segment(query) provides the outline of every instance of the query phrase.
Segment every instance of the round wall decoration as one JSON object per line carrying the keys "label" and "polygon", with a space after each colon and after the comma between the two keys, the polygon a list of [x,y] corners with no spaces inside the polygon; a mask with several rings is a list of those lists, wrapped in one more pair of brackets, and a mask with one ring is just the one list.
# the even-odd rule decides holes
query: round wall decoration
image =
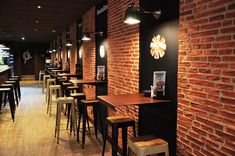
{"label": "round wall decoration", "polygon": [[161,35],[156,35],[158,36],[154,36],[152,39],[152,43],[151,41],[150,48],[151,48],[150,51],[151,55],[155,58],[153,59],[158,59],[163,57],[165,54],[166,47],[165,38],[160,36]]}

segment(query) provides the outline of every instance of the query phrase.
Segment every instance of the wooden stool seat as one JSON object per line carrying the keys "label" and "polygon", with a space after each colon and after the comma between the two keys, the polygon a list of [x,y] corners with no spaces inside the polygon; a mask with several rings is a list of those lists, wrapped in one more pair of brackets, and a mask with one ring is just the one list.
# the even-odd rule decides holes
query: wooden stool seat
{"label": "wooden stool seat", "polygon": [[117,123],[132,122],[133,120],[133,119],[127,116],[110,116],[112,117],[107,117],[107,121],[113,123]]}
{"label": "wooden stool seat", "polygon": [[[88,128],[90,132],[88,117],[87,112],[87,106],[92,106],[93,110],[93,114],[94,122],[95,134],[97,138],[97,129],[98,131],[97,124],[97,114],[98,112],[100,117],[101,115],[100,109],[98,109],[98,107],[99,101],[95,99],[91,99],[89,100],[81,100],[80,103],[81,106],[80,107],[79,116],[78,129],[80,129],[81,117],[81,115],[83,120],[82,123],[83,121],[82,132],[82,148],[84,148],[85,142],[85,135],[86,127],[86,123],[88,123]],[[79,140],[79,132],[77,135],[77,139]]]}
{"label": "wooden stool seat", "polygon": [[87,100],[88,99],[84,100],[81,100],[82,103],[87,105],[87,106],[95,104],[99,104],[99,101],[95,99],[91,99]]}
{"label": "wooden stool seat", "polygon": [[138,155],[136,156],[143,156],[150,155],[154,154],[165,153],[165,156],[169,156],[169,152],[168,143],[164,140],[153,135],[149,135],[145,136],[135,137],[128,139],[128,156],[129,156],[131,151],[132,151]]}
{"label": "wooden stool seat", "polygon": [[129,127],[133,127],[133,132],[135,137],[136,136],[135,125],[135,121],[131,118],[127,116],[114,116],[110,117],[107,117],[106,120],[105,131],[104,138],[104,142],[103,147],[102,156],[104,156],[105,148],[106,144],[106,140],[108,128],[108,126],[109,124],[112,128],[112,143],[111,141],[112,147],[112,156],[117,156],[118,138],[118,129],[121,128],[122,128],[122,155],[125,156],[127,155],[127,128]]}
{"label": "wooden stool seat", "polygon": [[81,87],[75,86],[69,86],[68,89],[79,89]]}
{"label": "wooden stool seat", "polygon": [[83,93],[72,93],[70,94],[72,98],[73,97],[85,96],[85,94]]}

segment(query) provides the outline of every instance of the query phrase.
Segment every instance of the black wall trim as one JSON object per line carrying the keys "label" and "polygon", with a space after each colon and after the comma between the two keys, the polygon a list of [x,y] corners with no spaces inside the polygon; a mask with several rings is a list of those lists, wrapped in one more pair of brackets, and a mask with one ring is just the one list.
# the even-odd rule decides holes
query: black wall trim
{"label": "black wall trim", "polygon": [[[153,134],[157,135],[162,138],[169,142],[170,150],[171,155],[175,155],[176,151],[176,128],[177,106],[177,81],[178,39],[178,29],[179,7],[179,1],[163,0],[147,0],[149,1],[140,0],[140,7],[144,9],[144,10],[153,11],[158,8],[161,8],[162,13],[160,19],[156,20],[152,15],[148,14],[141,14],[140,33],[140,81],[139,86],[140,92],[145,89],[149,89],[153,82],[153,71],[166,71],[166,98],[171,100],[171,102],[167,104],[163,104],[143,106],[139,107],[139,135]],[[150,45],[152,38],[158,34],[162,36],[166,39],[166,50],[165,55],[161,58],[156,60],[152,56],[150,52]]]}

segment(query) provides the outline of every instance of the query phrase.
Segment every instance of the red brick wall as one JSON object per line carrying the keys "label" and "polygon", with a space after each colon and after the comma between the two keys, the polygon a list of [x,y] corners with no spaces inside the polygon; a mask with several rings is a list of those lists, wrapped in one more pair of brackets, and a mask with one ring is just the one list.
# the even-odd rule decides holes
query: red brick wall
{"label": "red brick wall", "polygon": [[235,155],[235,41],[235,0],[180,0],[179,42],[178,69],[178,103],[177,136],[177,148],[179,155]]}
{"label": "red brick wall", "polygon": [[[127,7],[132,1],[128,0],[120,1],[113,0],[109,0],[108,3],[108,42],[109,46],[108,59],[108,95],[115,94],[122,94],[129,93],[138,92],[139,82],[139,25],[127,25],[123,23],[124,18],[124,14]],[[138,110],[132,107],[127,110],[125,106],[117,110],[116,114],[128,114],[136,118],[137,118]],[[139,4],[139,0],[134,0],[135,4]],[[110,115],[113,113],[109,111]]]}
{"label": "red brick wall", "polygon": [[56,40],[57,42],[57,51],[58,55],[57,53],[58,57],[58,61],[62,60],[61,59],[61,53],[60,55],[61,49],[59,48],[60,42],[60,36],[58,36]]}
{"label": "red brick wall", "polygon": [[63,70],[66,66],[67,58],[66,43],[66,31],[62,33],[62,52],[61,50],[62,54],[62,68]]}
{"label": "red brick wall", "polygon": [[77,25],[75,21],[70,27],[70,38],[73,42],[72,41],[72,46],[70,48],[70,73],[75,73],[76,71],[77,55],[77,44],[76,39],[77,27],[76,29]]}
{"label": "red brick wall", "polygon": [[[82,47],[83,51],[83,73],[83,77],[86,79],[94,79],[95,77],[95,65],[96,61],[95,48],[95,37],[94,33],[91,33],[91,40],[89,41],[83,41]],[[83,22],[83,32],[86,28],[87,29],[92,32],[95,32],[95,7],[94,7],[84,14],[82,22]],[[84,91],[86,94],[88,99],[89,98],[94,98],[95,96],[95,89],[87,86],[86,85]]]}

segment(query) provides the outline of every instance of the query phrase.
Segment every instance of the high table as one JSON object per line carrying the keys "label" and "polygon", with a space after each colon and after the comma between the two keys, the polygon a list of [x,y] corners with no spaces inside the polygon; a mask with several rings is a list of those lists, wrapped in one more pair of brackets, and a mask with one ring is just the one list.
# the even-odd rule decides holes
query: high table
{"label": "high table", "polygon": [[80,85],[84,84],[91,85],[101,85],[106,84],[106,81],[91,80],[87,79],[79,79],[77,80],[70,80],[70,82],[71,82],[75,85]]}
{"label": "high table", "polygon": [[70,80],[71,77],[74,77],[79,78],[77,77],[81,76],[81,74],[71,73],[61,73],[63,74],[58,74],[57,77],[63,77],[63,76],[67,77],[67,80]]}
{"label": "high table", "polygon": [[[168,103],[171,101],[169,100],[162,100],[154,99],[150,97],[145,97],[143,93],[134,93],[136,94],[132,94],[116,95],[112,95],[98,96],[97,98],[100,102],[101,103],[105,105],[110,108],[114,109],[114,110],[118,107],[124,106],[139,105],[144,105],[157,104]],[[117,151],[113,151],[113,153],[117,153]],[[148,123],[151,124],[153,123]]]}
{"label": "high table", "polygon": [[150,97],[145,97],[143,93],[134,93],[136,94],[132,94],[116,95],[110,95],[98,96],[97,98],[100,102],[113,109],[115,109],[117,107],[123,106],[138,105],[155,104],[161,103],[170,102],[170,100],[162,100],[154,99]]}
{"label": "high table", "polygon": [[[89,85],[96,86],[96,96],[97,94],[97,86],[106,86],[104,85],[108,83],[105,81],[93,80],[89,79],[91,80],[87,79],[79,79],[77,80],[68,80],[72,83],[77,86],[78,85]],[[99,104],[99,108],[98,108],[100,113],[98,113],[100,116],[97,117],[100,119],[100,129],[103,136],[103,125],[105,124],[102,124],[102,121],[104,117],[103,118],[103,114],[105,117],[107,113],[106,114],[106,110],[102,109],[100,105]],[[85,120],[83,120],[83,124],[85,124],[85,122],[84,122]],[[102,114],[102,116],[100,115]]]}

